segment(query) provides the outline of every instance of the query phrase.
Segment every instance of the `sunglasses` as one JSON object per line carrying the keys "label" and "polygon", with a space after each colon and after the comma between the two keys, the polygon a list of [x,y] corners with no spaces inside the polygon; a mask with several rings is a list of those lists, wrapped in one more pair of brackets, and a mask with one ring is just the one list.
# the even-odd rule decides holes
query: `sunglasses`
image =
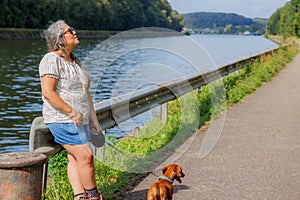
{"label": "sunglasses", "polygon": [[75,29],[72,27],[70,27],[65,31],[62,33],[65,34],[69,32],[70,34],[74,35],[75,33]]}

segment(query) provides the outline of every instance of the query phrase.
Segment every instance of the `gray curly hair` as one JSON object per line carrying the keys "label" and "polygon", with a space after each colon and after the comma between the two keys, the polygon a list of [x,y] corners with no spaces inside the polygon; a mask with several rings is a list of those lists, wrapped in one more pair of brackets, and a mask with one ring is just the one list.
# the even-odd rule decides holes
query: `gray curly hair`
{"label": "gray curly hair", "polygon": [[[59,49],[63,50],[65,54],[66,52],[66,51],[64,43],[64,30],[62,26],[64,24],[66,24],[67,23],[63,20],[59,20],[57,21],[52,23],[45,32],[45,37],[47,42],[48,50],[49,52],[58,50]],[[72,53],[71,53],[70,57],[76,61],[80,66],[82,65],[78,58]]]}
{"label": "gray curly hair", "polygon": [[63,34],[64,30],[62,26],[62,24],[66,24],[65,21],[61,20],[59,20],[51,24],[45,32],[45,36],[49,50],[50,51],[48,52],[53,51],[60,49],[65,50],[64,43],[64,36]]}

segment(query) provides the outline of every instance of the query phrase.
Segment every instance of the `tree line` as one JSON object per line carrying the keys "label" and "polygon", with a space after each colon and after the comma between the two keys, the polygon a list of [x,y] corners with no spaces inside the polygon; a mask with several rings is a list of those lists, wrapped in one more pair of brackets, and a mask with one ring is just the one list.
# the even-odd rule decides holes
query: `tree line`
{"label": "tree line", "polygon": [[27,28],[46,28],[51,22],[59,19],[63,19],[69,24],[79,29],[88,30],[126,30],[141,27],[162,27],[180,31],[184,25],[184,20],[182,15],[181,15],[171,7],[167,0],[1,0],[0,5],[0,27]]}
{"label": "tree line", "polygon": [[267,19],[259,18],[252,19],[244,17],[244,16],[232,13],[208,12],[195,12],[193,13],[184,14],[185,25],[187,28],[191,28],[195,30],[210,31],[214,33],[228,34],[241,33],[246,32],[244,31],[249,31],[253,33],[258,32],[261,34],[265,32],[265,26]]}
{"label": "tree line", "polygon": [[252,19],[250,19],[240,15],[232,13],[223,13],[203,12],[196,12],[192,13],[184,14],[185,22],[186,26],[188,26],[191,28],[209,28],[220,27],[224,27],[229,24],[234,25],[232,26],[243,25],[252,25],[253,23]]}
{"label": "tree line", "polygon": [[266,30],[268,34],[275,35],[281,35],[285,37],[295,36],[300,37],[300,0],[292,0],[288,2],[287,2],[284,7],[278,9],[272,14],[267,23]]}

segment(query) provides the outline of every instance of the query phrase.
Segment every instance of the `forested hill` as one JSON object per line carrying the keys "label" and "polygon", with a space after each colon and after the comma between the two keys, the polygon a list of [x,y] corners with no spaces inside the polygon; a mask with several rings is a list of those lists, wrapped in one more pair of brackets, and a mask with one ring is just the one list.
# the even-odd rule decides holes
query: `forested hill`
{"label": "forested hill", "polygon": [[185,27],[189,29],[191,28],[199,33],[208,34],[263,34],[265,31],[265,27],[268,19],[260,18],[255,18],[253,19],[244,17],[244,16],[232,13],[228,13],[206,12],[196,12],[192,13],[184,14]]}
{"label": "forested hill", "polygon": [[141,27],[162,27],[180,31],[184,25],[183,16],[176,11],[173,10],[167,0],[0,0],[0,27],[27,28],[45,28],[51,21],[55,21],[58,19],[62,19],[72,26],[76,27],[77,29],[96,30],[126,30]]}
{"label": "forested hill", "polygon": [[248,25],[249,26],[254,24],[255,22],[251,19],[237,14],[229,13],[223,13],[203,12],[196,12],[194,13],[184,14],[185,24],[186,27],[193,28],[208,28],[221,27],[225,27],[230,24],[233,26],[243,25],[242,26]]}
{"label": "forested hill", "polygon": [[273,35],[281,35],[285,37],[289,37],[294,36],[300,37],[300,0],[291,0],[286,3],[284,7],[280,8],[279,8],[273,13],[268,21],[267,26],[267,33]]}

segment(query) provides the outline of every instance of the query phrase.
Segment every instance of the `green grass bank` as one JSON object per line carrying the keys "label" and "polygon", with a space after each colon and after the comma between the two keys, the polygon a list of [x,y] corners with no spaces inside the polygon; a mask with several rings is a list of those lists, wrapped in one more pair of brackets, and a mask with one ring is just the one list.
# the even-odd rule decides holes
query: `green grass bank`
{"label": "green grass bank", "polygon": [[[141,168],[146,168],[150,166],[158,160],[162,160],[169,156],[172,152],[176,151],[176,147],[182,143],[199,129],[209,124],[211,119],[218,116],[224,109],[228,109],[235,104],[242,102],[245,97],[252,93],[259,87],[266,82],[271,81],[274,76],[289,63],[298,52],[298,47],[297,43],[290,40],[276,40],[281,43],[279,50],[270,55],[264,55],[257,61],[245,67],[230,75],[192,92],[169,103],[168,116],[167,122],[163,123],[159,120],[151,123],[137,132],[129,136],[118,140],[115,145],[124,152],[128,156],[123,156],[112,149],[108,148],[105,152],[105,158],[102,163],[95,159],[97,185],[101,190],[107,200],[111,200],[116,198],[120,191],[130,188],[133,182],[137,182],[145,176],[145,173],[132,173],[126,172]],[[49,159],[49,171],[47,189],[44,195],[45,199],[64,199],[69,200],[73,198],[72,190],[67,177],[67,163],[66,152],[62,151]],[[218,98],[217,94],[223,88],[225,92],[225,97],[219,98],[216,105],[212,106],[211,98]],[[163,153],[158,156],[155,152],[164,148]],[[193,112],[197,106],[199,112]],[[129,155],[139,155],[132,157]]]}

